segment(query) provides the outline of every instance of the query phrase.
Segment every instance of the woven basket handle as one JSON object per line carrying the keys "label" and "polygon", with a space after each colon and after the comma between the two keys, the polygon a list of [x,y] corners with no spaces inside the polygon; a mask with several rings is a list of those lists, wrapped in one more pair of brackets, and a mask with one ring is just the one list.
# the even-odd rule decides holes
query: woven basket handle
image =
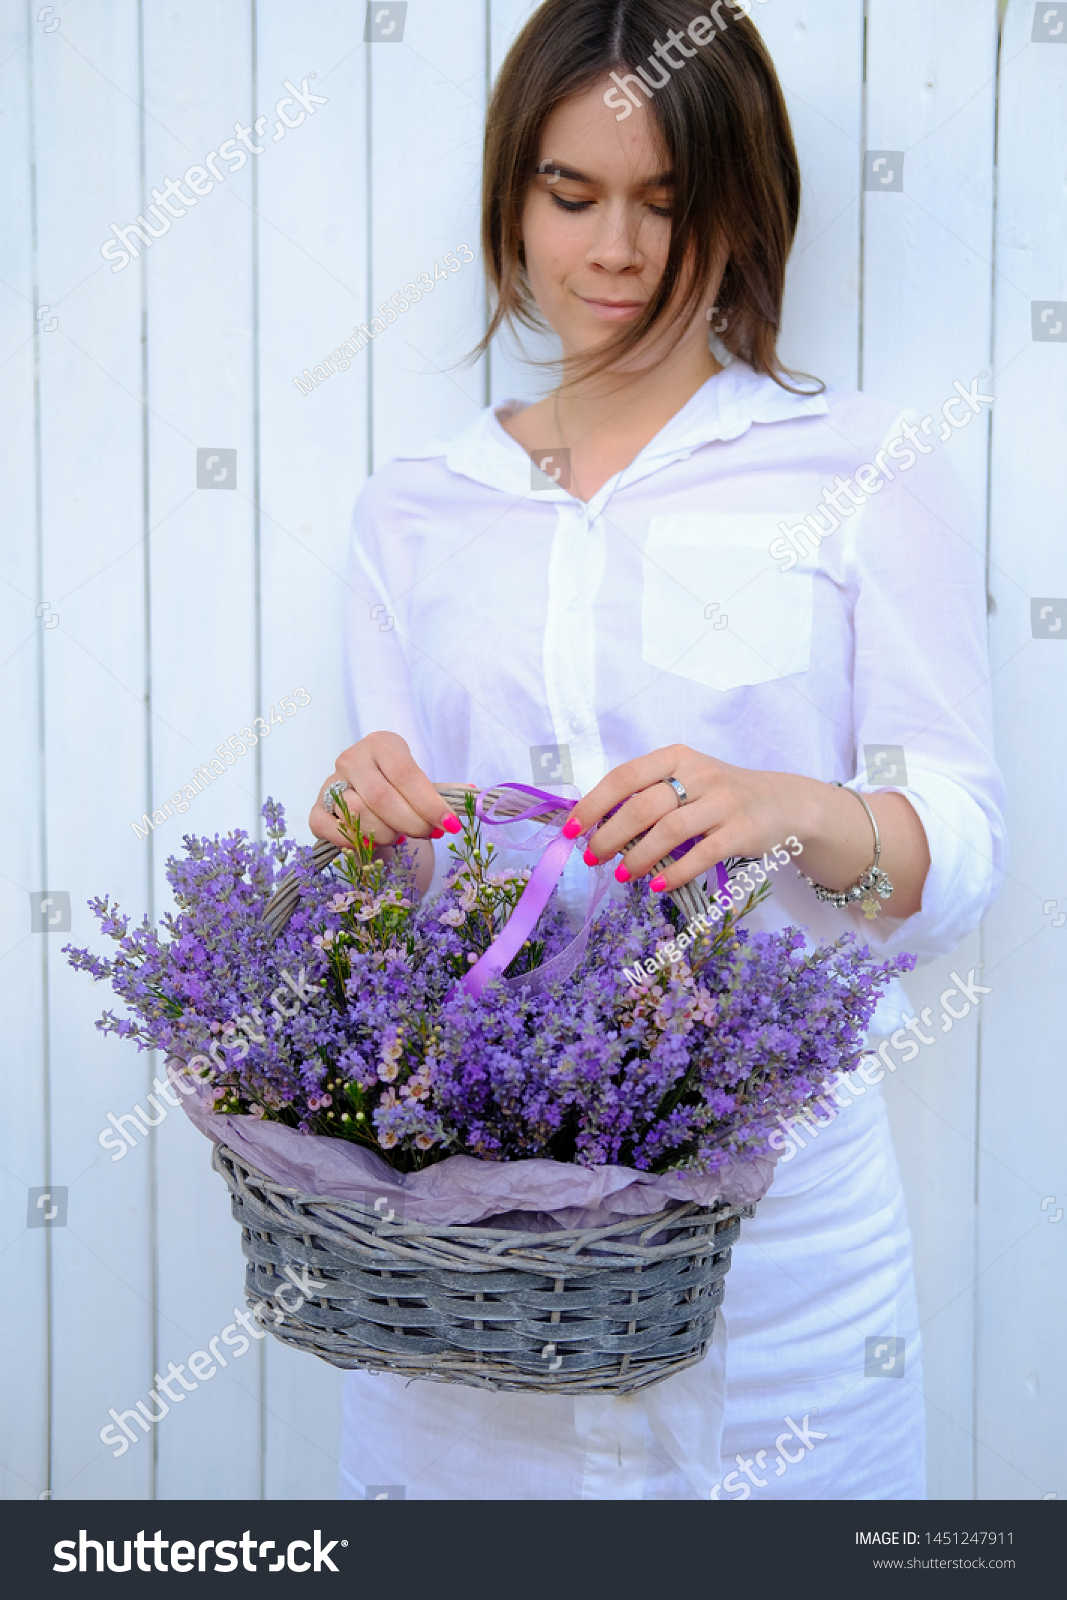
{"label": "woven basket handle", "polygon": [[[266,907],[263,919],[271,938],[276,939],[295,911],[299,895],[299,882],[295,872],[289,872],[279,881]],[[670,897],[688,921],[708,910],[711,902],[702,884],[696,880],[669,892]],[[484,800],[496,817],[516,816],[529,809],[529,798],[503,785],[485,792]],[[455,808],[462,807],[467,796],[479,791],[472,785],[441,783],[434,785],[438,793]],[[341,853],[340,847],[321,839],[314,847],[313,858],[316,870],[321,871]],[[539,813],[538,823],[562,823],[574,808],[574,802],[561,799],[559,808]],[[655,863],[657,870],[664,871],[673,863],[668,856]],[[623,848],[628,850],[643,835],[639,835]]]}

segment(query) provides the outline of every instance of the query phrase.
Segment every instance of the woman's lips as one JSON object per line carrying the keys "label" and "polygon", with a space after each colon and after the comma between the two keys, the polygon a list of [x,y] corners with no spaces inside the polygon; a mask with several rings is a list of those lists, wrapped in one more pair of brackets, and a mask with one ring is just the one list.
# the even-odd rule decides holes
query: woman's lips
{"label": "woman's lips", "polygon": [[604,319],[613,321],[632,319],[644,309],[644,303],[637,301],[616,301],[604,299],[596,299],[579,296],[585,305],[596,315]]}

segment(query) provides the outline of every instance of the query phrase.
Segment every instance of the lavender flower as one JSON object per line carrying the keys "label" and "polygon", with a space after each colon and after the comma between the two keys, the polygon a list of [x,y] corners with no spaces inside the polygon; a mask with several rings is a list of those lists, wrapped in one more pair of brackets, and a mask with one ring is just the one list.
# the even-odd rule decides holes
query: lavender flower
{"label": "lavender flower", "polygon": [[[329,872],[316,873],[311,850],[286,839],[282,808],[266,803],[267,841],[253,842],[241,831],[214,840],[185,837],[185,855],[166,864],[177,907],[154,930],[145,919],[136,929],[105,897],[90,904],[117,949],[111,960],[67,946],[72,965],[110,983],[129,1015],[106,1011],[96,1026],[188,1062],[219,1110],[281,1122],[302,1132],[346,1138],[380,1150],[398,1170],[413,1170],[455,1152],[501,1161],[537,1156],[588,1165],[615,1164],[656,1172],[677,1168],[714,1172],[732,1154],[763,1151],[780,1115],[794,1114],[817,1096],[828,1076],[856,1065],[879,990],[892,974],[915,966],[910,955],[879,963],[849,935],[822,950],[806,951],[798,929],[750,934],[732,914],[687,949],[683,958],[635,988],[622,971],[677,934],[676,912],[637,883],[603,909],[593,923],[583,964],[572,978],[535,992],[521,979],[565,947],[572,935],[554,896],[506,973],[473,998],[457,982],[494,940],[523,892],[528,870],[501,871],[470,806],[441,895],[419,904],[409,852],[378,860],[355,819],[346,819],[352,848]],[[262,912],[280,876],[295,871],[300,889],[298,908],[276,941],[270,938]]]}

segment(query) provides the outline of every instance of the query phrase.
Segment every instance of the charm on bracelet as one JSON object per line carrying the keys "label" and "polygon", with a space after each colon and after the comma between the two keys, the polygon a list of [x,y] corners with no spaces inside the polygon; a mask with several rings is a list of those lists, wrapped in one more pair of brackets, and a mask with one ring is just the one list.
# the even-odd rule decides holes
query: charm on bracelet
{"label": "charm on bracelet", "polygon": [[[879,865],[881,849],[880,833],[873,812],[864,798],[857,790],[848,790],[863,805],[873,829],[875,849],[873,862],[860,875],[855,884],[842,891],[835,891],[816,883],[798,868],[798,873],[815,893],[817,899],[838,909],[843,909],[857,902],[861,905],[866,918],[870,920],[877,916],[882,908],[880,901],[888,900],[894,891],[892,881]],[[846,785],[835,781],[832,786],[845,789]]]}

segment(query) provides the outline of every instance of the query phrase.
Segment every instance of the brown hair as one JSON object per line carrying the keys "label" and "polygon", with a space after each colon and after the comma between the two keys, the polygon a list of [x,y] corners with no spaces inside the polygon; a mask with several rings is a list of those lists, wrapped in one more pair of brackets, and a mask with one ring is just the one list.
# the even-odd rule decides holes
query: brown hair
{"label": "brown hair", "polygon": [[[482,244],[494,312],[476,354],[481,354],[504,323],[544,328],[529,282],[519,235],[527,190],[537,168],[542,130],[554,106],[612,73],[633,85],[628,101],[622,87],[610,90],[621,120],[639,105],[653,116],[675,180],[670,245],[662,278],[644,313],[582,363],[588,377],[631,353],[653,329],[674,328],[679,341],[705,294],[721,241],[731,252],[717,297],[726,325],[719,337],[731,352],[789,389],[776,348],[787,260],[796,230],[800,192],[798,164],[786,107],[773,63],[749,15],[749,0],[722,0],[702,13],[691,0],[544,0],[508,51],[489,104],[484,150]],[[653,47],[660,41],[667,50],[669,30],[682,35],[692,55],[670,71]]]}

